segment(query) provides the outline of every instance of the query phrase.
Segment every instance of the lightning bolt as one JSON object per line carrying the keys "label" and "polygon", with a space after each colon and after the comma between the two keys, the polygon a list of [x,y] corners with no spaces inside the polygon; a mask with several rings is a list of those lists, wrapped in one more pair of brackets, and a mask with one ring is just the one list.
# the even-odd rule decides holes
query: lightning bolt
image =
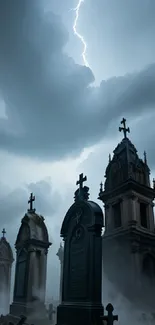
{"label": "lightning bolt", "polygon": [[77,30],[77,24],[79,16],[79,12],[82,4],[84,1],[85,0],[79,0],[79,1],[76,7],[71,10],[74,10],[75,12],[75,18],[73,26],[73,30],[75,35],[79,38],[83,45],[83,50],[82,55],[83,61],[85,66],[89,67],[89,64],[86,57],[87,45],[84,38]]}

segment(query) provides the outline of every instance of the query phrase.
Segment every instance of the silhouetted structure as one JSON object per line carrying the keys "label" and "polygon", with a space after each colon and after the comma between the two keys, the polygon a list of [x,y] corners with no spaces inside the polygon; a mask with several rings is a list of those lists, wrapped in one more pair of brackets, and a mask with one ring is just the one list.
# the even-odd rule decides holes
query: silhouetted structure
{"label": "silhouetted structure", "polygon": [[89,196],[89,188],[85,186],[83,188],[83,181],[86,181],[86,177],[81,174],[78,183],[80,187],[75,193],[75,202],[68,211],[64,219],[61,230],[61,235],[64,239],[64,253],[63,270],[62,293],[62,302],[57,309],[57,324],[60,325],[65,324],[70,325],[101,324],[101,319],[100,317],[103,313],[103,309],[101,301],[101,288],[102,266],[102,241],[101,232],[103,225],[103,214],[101,208],[95,203],[88,200]]}
{"label": "silhouetted structure", "polygon": [[21,222],[21,225],[17,237],[15,245],[16,251],[17,251],[16,264],[15,280],[13,302],[10,308],[10,313],[19,317],[22,313],[23,315],[31,317],[31,314],[35,318],[46,318],[46,310],[44,304],[45,300],[46,280],[47,257],[48,249],[51,244],[49,241],[48,232],[46,226],[44,222],[44,218],[36,213],[33,207],[33,203],[35,198],[31,192],[29,201],[30,207]]}
{"label": "silhouetted structure", "polygon": [[103,316],[100,318],[104,321],[106,321],[107,325],[113,325],[114,323],[114,321],[118,321],[118,315],[113,315],[114,308],[113,308],[112,304],[109,303],[106,307],[106,311],[108,312],[107,316]]}
{"label": "silhouetted structure", "polygon": [[55,313],[54,307],[52,303],[50,303],[49,306],[48,314],[50,322],[51,322],[52,325],[53,323],[53,317],[56,312]]}
{"label": "silhouetted structure", "polygon": [[146,152],[144,155],[144,161],[138,157],[137,151],[135,147],[127,137],[127,132],[129,132],[129,128],[126,128],[125,119],[120,122],[124,125],[118,130],[124,132],[124,138],[114,150],[114,154],[107,167],[105,175],[105,179],[104,190],[101,186],[99,197],[105,205],[105,232],[103,236],[103,264],[104,270],[109,280],[115,284],[118,290],[124,294],[130,299],[142,302],[143,297],[145,304],[154,305],[153,297],[155,293],[155,234],[153,206],[153,201],[155,197],[155,189],[150,187],[150,171],[147,163]]}
{"label": "silhouetted structure", "polygon": [[14,260],[13,257],[13,253],[10,245],[6,239],[5,235],[6,233],[5,229],[3,229],[2,232],[2,236],[0,240],[0,313],[6,314],[9,312],[10,296],[11,276],[11,272],[12,264]]}
{"label": "silhouetted structure", "polygon": [[56,255],[58,256],[60,263],[60,288],[59,301],[61,304],[62,298],[62,285],[63,269],[63,261],[64,251],[63,246],[60,242],[60,246]]}

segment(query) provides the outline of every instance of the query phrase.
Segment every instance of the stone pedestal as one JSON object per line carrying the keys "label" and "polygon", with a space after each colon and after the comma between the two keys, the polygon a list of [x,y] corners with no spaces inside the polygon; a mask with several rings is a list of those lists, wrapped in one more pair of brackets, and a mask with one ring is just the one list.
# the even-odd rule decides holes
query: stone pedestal
{"label": "stone pedestal", "polygon": [[20,302],[13,302],[10,306],[10,314],[15,316],[20,317],[20,315],[26,315],[26,317],[37,317],[37,319],[39,314],[41,318],[46,318],[47,316],[47,314],[46,309],[44,304],[39,302],[37,303],[32,303],[34,302],[28,303],[23,303],[23,304]]}
{"label": "stone pedestal", "polygon": [[[65,324],[75,325],[98,324],[102,324],[101,320],[101,316],[103,316],[103,308],[102,304],[98,305],[83,303],[75,304],[71,304],[71,303],[66,306],[67,305],[59,305],[57,309],[57,324]],[[65,319],[65,323],[64,322]]]}

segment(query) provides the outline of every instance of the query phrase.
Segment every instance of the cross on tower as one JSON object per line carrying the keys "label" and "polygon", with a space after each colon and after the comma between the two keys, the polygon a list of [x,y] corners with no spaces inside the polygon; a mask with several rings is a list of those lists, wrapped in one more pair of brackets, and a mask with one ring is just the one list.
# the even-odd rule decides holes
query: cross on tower
{"label": "cross on tower", "polygon": [[122,130],[124,134],[124,138],[127,138],[127,132],[130,133],[130,131],[129,126],[127,129],[126,126],[126,120],[124,117],[121,122],[121,123],[123,126],[124,127],[119,127],[119,131],[121,132]]}
{"label": "cross on tower", "polygon": [[80,185],[79,188],[80,189],[84,188],[83,187],[83,184],[87,179],[86,175],[85,177],[83,177],[83,173],[82,172],[79,176],[79,179],[76,183],[76,185]]}
{"label": "cross on tower", "polygon": [[29,201],[28,199],[28,204],[30,204],[29,212],[30,211],[34,210],[33,209],[33,203],[35,200],[35,195],[34,197],[32,192],[30,195]]}
{"label": "cross on tower", "polygon": [[147,155],[145,150],[144,153],[144,163],[147,164]]}
{"label": "cross on tower", "polygon": [[112,305],[112,304],[109,303],[106,308],[106,309],[108,313],[108,314],[109,315],[100,317],[107,322],[107,325],[113,325],[114,321],[118,321],[118,315],[113,315],[113,311],[114,309]]}
{"label": "cross on tower", "polygon": [[4,227],[2,231],[3,237],[4,238],[6,233],[5,229]]}

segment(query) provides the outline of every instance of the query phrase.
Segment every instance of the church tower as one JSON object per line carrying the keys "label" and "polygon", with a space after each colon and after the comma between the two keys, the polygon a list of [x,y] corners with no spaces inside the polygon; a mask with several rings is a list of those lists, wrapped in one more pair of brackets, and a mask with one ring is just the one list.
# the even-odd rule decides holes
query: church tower
{"label": "church tower", "polygon": [[101,182],[99,198],[104,204],[105,210],[105,232],[103,236],[103,268],[106,275],[109,279],[117,288],[118,292],[120,292],[130,299],[138,301],[145,304],[155,305],[153,297],[155,293],[155,229],[154,222],[153,201],[155,197],[155,188],[150,186],[150,171],[147,162],[146,154],[144,151],[144,160],[140,159],[134,146],[127,136],[130,131],[126,126],[126,119],[121,120],[122,127],[118,130],[124,132],[124,138],[115,148],[113,157],[109,159],[109,163],[106,170],[104,189]]}
{"label": "church tower", "polygon": [[9,311],[10,297],[11,274],[11,271],[13,260],[14,262],[12,250],[9,243],[7,241],[5,236],[6,232],[5,229],[3,229],[2,234],[2,236],[0,240],[0,314],[6,315]]}
{"label": "church tower", "polygon": [[21,222],[21,225],[17,237],[15,245],[16,251],[17,252],[16,259],[15,283],[14,288],[14,292],[13,303],[10,307],[10,313],[18,316],[22,314],[26,316],[33,315],[34,318],[36,313],[37,317],[41,318],[46,315],[44,315],[45,309],[44,305],[45,299],[46,281],[46,277],[47,257],[48,249],[51,244],[49,241],[48,232],[46,226],[44,222],[44,218],[36,213],[33,207],[33,202],[35,198],[31,192],[29,201],[30,207]]}

